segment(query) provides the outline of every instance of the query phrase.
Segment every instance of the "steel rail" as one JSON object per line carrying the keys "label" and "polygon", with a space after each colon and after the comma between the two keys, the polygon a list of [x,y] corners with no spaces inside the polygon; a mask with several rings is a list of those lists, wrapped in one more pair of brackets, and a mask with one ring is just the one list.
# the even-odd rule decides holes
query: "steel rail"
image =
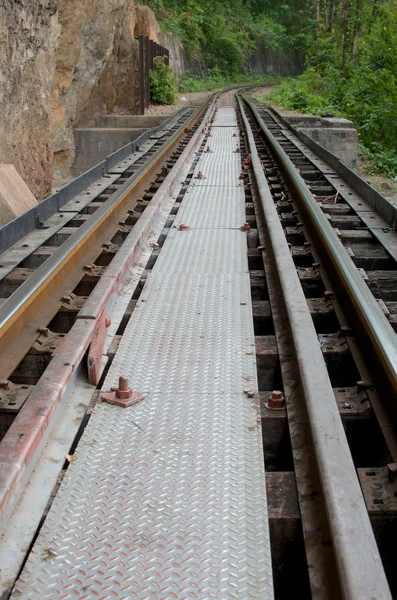
{"label": "steel rail", "polygon": [[[8,348],[15,346],[15,341],[27,324],[31,323],[40,308],[49,301],[49,297],[54,295],[59,287],[65,273],[70,274],[72,270],[77,268],[79,264],[84,264],[84,255],[103,233],[108,223],[120,218],[120,214],[130,199],[131,194],[141,185],[163,159],[168,156],[182,138],[186,131],[205,110],[209,103],[215,98],[213,95],[197,109],[187,122],[180,126],[167,142],[153,156],[148,163],[143,164],[136,173],[111,197],[72,235],[60,246],[58,250],[43,263],[0,307],[0,352],[4,354]],[[26,352],[29,348],[20,348]]]}
{"label": "steel rail", "polygon": [[286,178],[290,187],[306,211],[311,223],[321,240],[322,244],[346,291],[352,304],[374,347],[377,355],[380,359],[386,376],[394,391],[397,392],[397,350],[396,335],[387,319],[343,245],[340,241],[297,170],[285,152],[264,123],[254,105],[247,98],[243,99],[250,108]]}
{"label": "steel rail", "polygon": [[254,174],[261,202],[273,255],[278,268],[278,275],[283,293],[283,298],[289,319],[301,381],[308,413],[316,457],[336,560],[342,593],[345,600],[391,600],[391,595],[349,448],[316,332],[281,223],[257,152],[254,137],[240,98],[238,97],[239,104],[247,135]]}

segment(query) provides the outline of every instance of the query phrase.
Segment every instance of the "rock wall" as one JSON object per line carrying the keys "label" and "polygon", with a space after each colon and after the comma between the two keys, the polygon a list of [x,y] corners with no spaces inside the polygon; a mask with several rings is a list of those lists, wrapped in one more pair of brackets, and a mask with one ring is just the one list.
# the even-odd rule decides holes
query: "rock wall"
{"label": "rock wall", "polygon": [[137,44],[134,39],[135,15],[133,0],[58,0],[58,17],[61,30],[55,57],[55,74],[51,105],[52,111],[52,136],[54,156],[54,178],[59,184],[71,178],[71,169],[74,153],[74,141],[73,130],[82,118],[113,110],[117,106],[127,109],[131,108],[136,76]]}
{"label": "rock wall", "polygon": [[0,105],[1,109],[0,128],[0,163],[12,163],[29,186],[35,197],[41,199],[51,191],[53,153],[51,139],[51,109],[50,102],[54,71],[53,69],[55,50],[59,32],[57,13],[58,0],[19,0],[15,3],[8,0],[0,0]]}
{"label": "rock wall", "polygon": [[252,56],[251,55],[248,61],[248,67],[257,73],[267,75],[272,75],[291,76],[300,75],[304,69],[304,54],[294,50],[289,51],[280,49],[274,51],[268,50],[264,45],[260,45]]}
{"label": "rock wall", "polygon": [[136,17],[135,35],[144,35],[163,46],[169,49],[170,53],[170,65],[175,75],[179,78],[186,69],[187,61],[186,53],[178,37],[172,35],[167,35],[161,30],[153,12],[147,5],[137,5],[135,13]]}
{"label": "rock wall", "polygon": [[134,114],[137,105],[138,63],[138,43],[134,40],[137,34],[147,35],[170,49],[175,73],[179,75],[183,69],[183,50],[176,38],[169,38],[161,32],[152,11],[146,6],[135,6],[132,0],[0,0],[0,163],[13,163],[36,197],[40,199],[51,193],[53,180],[57,188],[72,178],[71,169],[75,150],[74,129],[82,122],[99,114],[117,112]]}

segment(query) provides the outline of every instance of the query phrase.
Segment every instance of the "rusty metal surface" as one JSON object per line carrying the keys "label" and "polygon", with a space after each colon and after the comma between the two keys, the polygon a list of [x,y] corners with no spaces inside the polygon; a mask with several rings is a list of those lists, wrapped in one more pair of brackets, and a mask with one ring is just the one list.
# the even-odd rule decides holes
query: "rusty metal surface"
{"label": "rusty metal surface", "polygon": [[256,181],[260,195],[273,255],[278,265],[278,275],[291,328],[313,441],[321,481],[343,597],[352,600],[390,599],[391,595],[365,505],[331,385],[313,323],[268,184],[256,150],[253,136],[247,117],[243,113]]}
{"label": "rusty metal surface", "polygon": [[[217,270],[207,254],[201,263],[183,259],[188,246],[204,247],[209,238],[215,239],[210,228],[194,231],[177,231],[165,241],[161,254],[171,253],[171,262],[155,263],[129,322],[103,387],[106,393],[123,374],[133,390],[144,394],[144,401],[129,409],[98,403],[76,451],[77,460],[70,465],[68,483],[62,485],[13,594],[13,598],[28,599],[62,597],[106,597],[110,591],[115,598],[163,599],[268,599],[273,598],[270,545],[266,507],[266,495],[256,370],[254,337],[245,232],[231,230],[227,244],[213,242],[222,268]],[[237,262],[229,253],[238,253]],[[228,183],[226,170],[222,180]]]}

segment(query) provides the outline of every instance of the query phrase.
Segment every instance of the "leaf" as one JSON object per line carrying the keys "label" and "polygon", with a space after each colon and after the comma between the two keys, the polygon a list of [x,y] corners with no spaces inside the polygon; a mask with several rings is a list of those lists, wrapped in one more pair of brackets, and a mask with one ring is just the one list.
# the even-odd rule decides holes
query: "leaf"
{"label": "leaf", "polygon": [[67,454],[65,457],[66,460],[70,463],[78,459],[77,458],[77,457],[74,453],[73,455]]}

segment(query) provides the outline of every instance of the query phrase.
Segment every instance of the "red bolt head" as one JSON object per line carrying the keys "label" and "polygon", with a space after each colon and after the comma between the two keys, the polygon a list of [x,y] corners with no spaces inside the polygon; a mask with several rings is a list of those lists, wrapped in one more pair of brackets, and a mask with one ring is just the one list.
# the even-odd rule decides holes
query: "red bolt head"
{"label": "red bolt head", "polygon": [[285,398],[282,393],[281,391],[275,390],[274,390],[268,400],[267,407],[267,408],[275,410],[280,410],[284,408],[285,406]]}
{"label": "red bolt head", "polygon": [[111,318],[107,317],[105,319],[105,326],[108,328],[111,324]]}
{"label": "red bolt head", "polygon": [[115,390],[117,398],[121,398],[125,399],[131,397],[133,392],[129,386],[128,381],[128,379],[121,376],[119,378],[119,387]]}
{"label": "red bolt head", "polygon": [[188,225],[184,224],[182,224],[179,226],[179,230],[182,231],[187,230],[189,229]]}
{"label": "red bolt head", "polygon": [[200,170],[195,178],[198,179],[203,179],[204,177],[202,172]]}
{"label": "red bolt head", "polygon": [[239,147],[238,146],[234,152],[235,153],[241,153],[241,151]]}
{"label": "red bolt head", "polygon": [[244,178],[244,173],[241,173],[239,176],[239,180],[243,180]]}
{"label": "red bolt head", "polygon": [[102,400],[111,404],[126,408],[144,399],[143,395],[137,392],[133,392],[129,386],[128,379],[120,376],[119,381],[119,388],[113,388],[111,392],[105,393],[101,395]]}
{"label": "red bolt head", "polygon": [[210,146],[207,146],[206,151],[204,152],[208,153],[212,152],[212,149],[211,151]]}
{"label": "red bolt head", "polygon": [[236,132],[235,134],[234,132],[232,137],[237,137]]}
{"label": "red bolt head", "polygon": [[251,228],[248,222],[244,223],[244,225],[242,225],[240,229],[241,229],[242,232],[248,232],[252,229]]}

